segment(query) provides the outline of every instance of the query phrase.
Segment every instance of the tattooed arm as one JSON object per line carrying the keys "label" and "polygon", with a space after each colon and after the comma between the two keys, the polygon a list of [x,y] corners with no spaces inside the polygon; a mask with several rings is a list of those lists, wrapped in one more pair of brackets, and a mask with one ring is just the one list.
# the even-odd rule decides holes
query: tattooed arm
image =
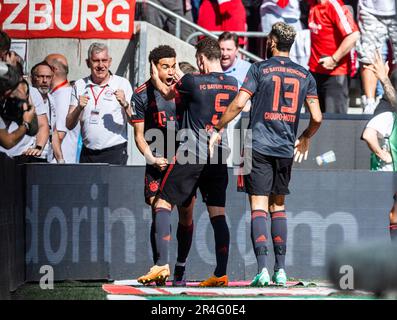
{"label": "tattooed arm", "polygon": [[388,76],[389,70],[388,62],[384,63],[383,62],[379,52],[377,51],[375,55],[375,59],[372,65],[364,65],[364,68],[368,69],[372,71],[373,71],[377,78],[381,81],[386,97],[391,104],[396,110],[397,112],[397,96],[396,91],[391,82]]}
{"label": "tattooed arm", "polygon": [[385,78],[384,80],[380,79],[380,80],[382,83],[384,90],[386,96],[388,100],[391,104],[396,110],[397,113],[397,98],[396,91],[393,86],[389,78]]}

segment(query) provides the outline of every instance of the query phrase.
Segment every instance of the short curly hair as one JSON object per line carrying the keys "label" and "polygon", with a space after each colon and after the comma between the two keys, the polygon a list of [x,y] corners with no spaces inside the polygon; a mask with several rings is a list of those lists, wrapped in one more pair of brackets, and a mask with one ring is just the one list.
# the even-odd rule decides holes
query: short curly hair
{"label": "short curly hair", "polygon": [[171,47],[167,45],[160,45],[152,50],[149,55],[149,63],[154,62],[152,63],[157,64],[159,61],[160,60],[164,58],[176,58],[176,54],[175,50]]}
{"label": "short curly hair", "polygon": [[289,52],[295,40],[296,32],[294,28],[292,26],[282,22],[278,22],[274,24],[273,25],[271,31],[268,36],[275,38],[277,51],[278,50],[284,52]]}

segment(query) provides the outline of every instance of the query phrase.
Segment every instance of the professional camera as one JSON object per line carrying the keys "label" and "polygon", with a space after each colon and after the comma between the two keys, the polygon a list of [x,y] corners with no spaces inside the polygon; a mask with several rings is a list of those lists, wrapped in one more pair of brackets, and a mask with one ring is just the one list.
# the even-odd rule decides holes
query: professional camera
{"label": "professional camera", "polygon": [[0,106],[0,116],[5,120],[13,121],[17,123],[18,125],[22,124],[23,120],[24,106],[25,102],[28,106],[27,112],[31,108],[28,102],[28,101],[13,97],[9,97],[4,100],[3,101]]}
{"label": "professional camera", "polygon": [[[20,125],[23,123],[23,116],[24,112],[29,111],[31,107],[28,102],[28,101],[21,99],[13,97],[9,97],[4,99],[0,99],[0,117],[4,120],[9,121],[13,121]],[[34,117],[32,121],[26,134],[30,136],[35,136],[38,131],[38,122],[37,117]],[[28,107],[25,111],[24,106],[25,102]]]}
{"label": "professional camera", "polygon": [[0,61],[0,98],[3,98],[6,91],[14,89],[18,84],[21,76],[17,68]]}

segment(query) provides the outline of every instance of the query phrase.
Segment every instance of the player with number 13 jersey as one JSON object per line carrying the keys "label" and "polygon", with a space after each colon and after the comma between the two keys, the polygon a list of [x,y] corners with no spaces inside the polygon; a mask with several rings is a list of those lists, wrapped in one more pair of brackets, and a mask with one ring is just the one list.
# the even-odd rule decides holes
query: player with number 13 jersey
{"label": "player with number 13 jersey", "polygon": [[291,61],[289,57],[279,56],[275,56],[263,62],[253,64],[248,72],[245,80],[240,90],[248,93],[252,98],[252,104],[256,107],[251,109],[249,129],[252,129],[252,149],[260,153],[270,156],[286,158],[292,158],[293,154],[295,139],[299,122],[299,115],[305,100],[310,98],[317,99],[317,94],[316,83],[311,73],[299,65]]}

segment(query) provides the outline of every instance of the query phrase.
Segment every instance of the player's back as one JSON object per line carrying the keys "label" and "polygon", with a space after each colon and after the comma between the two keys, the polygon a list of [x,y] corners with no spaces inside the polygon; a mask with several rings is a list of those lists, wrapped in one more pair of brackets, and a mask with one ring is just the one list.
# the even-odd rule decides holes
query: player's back
{"label": "player's back", "polygon": [[301,66],[293,62],[287,57],[282,57],[278,56],[259,63],[255,63],[251,68],[241,89],[249,93],[252,97],[251,119],[249,129],[252,129],[252,145],[255,150],[266,155],[281,157],[292,157],[301,108],[306,98],[312,97],[317,98],[316,83],[310,72],[305,69]]}
{"label": "player's back", "polygon": [[[177,85],[177,89],[181,96],[181,101],[184,106],[185,110],[183,125],[186,130],[191,131],[189,137],[195,144],[195,152],[199,152],[203,159],[203,151],[207,152],[207,140],[208,136],[206,130],[217,124],[220,118],[234,98],[237,94],[238,88],[237,80],[233,77],[227,76],[220,72],[213,72],[206,74],[186,74]],[[225,133],[222,137],[222,146],[227,148],[227,137]],[[191,144],[188,150],[194,151]]]}

